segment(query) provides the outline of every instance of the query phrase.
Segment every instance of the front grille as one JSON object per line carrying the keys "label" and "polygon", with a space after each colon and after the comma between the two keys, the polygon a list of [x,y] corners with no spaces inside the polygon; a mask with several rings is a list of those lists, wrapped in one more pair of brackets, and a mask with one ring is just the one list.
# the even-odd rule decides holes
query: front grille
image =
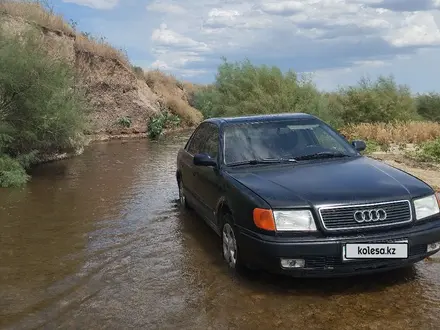
{"label": "front grille", "polygon": [[[412,216],[411,207],[409,201],[405,200],[406,201],[399,201],[357,205],[341,206],[333,206],[319,208],[319,214],[324,228],[328,231],[337,231],[358,230],[364,228],[371,228],[397,225],[412,222]],[[370,221],[368,213],[371,209],[377,211],[371,214],[374,216],[384,218],[384,211],[387,218],[376,221]],[[363,214],[366,221],[360,223],[356,221],[355,216],[362,219]]]}

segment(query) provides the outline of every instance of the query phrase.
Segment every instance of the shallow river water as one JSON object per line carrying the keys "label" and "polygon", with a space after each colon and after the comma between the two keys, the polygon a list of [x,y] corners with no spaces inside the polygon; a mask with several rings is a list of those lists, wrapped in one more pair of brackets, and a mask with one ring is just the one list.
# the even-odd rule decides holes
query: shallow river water
{"label": "shallow river water", "polygon": [[186,136],[175,135],[157,144],[143,140],[93,144],[79,157],[40,166],[36,169],[33,180],[23,189],[0,189],[0,329],[274,329],[440,329],[440,254],[409,269],[377,275],[330,280],[314,279],[295,279],[262,273],[234,275],[223,265],[219,238],[193,212],[179,210],[175,173],[176,152],[185,142]]}

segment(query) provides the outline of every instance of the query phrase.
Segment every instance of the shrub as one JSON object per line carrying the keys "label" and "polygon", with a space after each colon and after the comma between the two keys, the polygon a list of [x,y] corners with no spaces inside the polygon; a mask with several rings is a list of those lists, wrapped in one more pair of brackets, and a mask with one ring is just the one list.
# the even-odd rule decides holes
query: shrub
{"label": "shrub", "polygon": [[[76,148],[82,141],[82,133],[86,127],[85,112],[88,108],[83,91],[77,84],[73,70],[68,63],[51,58],[41,44],[40,36],[35,31],[31,30],[19,36],[7,37],[0,30],[0,123],[0,155],[3,160],[4,167],[2,176],[10,178],[1,182],[22,182],[15,179],[20,173],[10,159],[38,153],[54,152]],[[7,176],[4,171],[13,171],[13,176]]]}
{"label": "shrub", "polygon": [[9,156],[4,154],[0,154],[0,187],[12,187],[19,186],[24,184],[28,181],[29,177],[24,167],[17,159],[14,159]]}
{"label": "shrub", "polygon": [[174,114],[170,114],[167,110],[151,117],[148,122],[147,128],[148,136],[152,139],[156,139],[160,137],[163,133],[164,129],[176,127],[180,124],[180,118]]}
{"label": "shrub", "polygon": [[418,114],[426,120],[440,122],[440,94],[436,93],[429,93],[424,95],[418,95],[416,98],[417,110]]}
{"label": "shrub", "polygon": [[366,143],[366,149],[361,153],[367,155],[372,153],[375,152],[381,151],[383,148],[384,147],[377,142],[373,140],[367,140]]}
{"label": "shrub", "polygon": [[417,158],[422,161],[427,161],[440,162],[440,138],[431,141],[427,141],[423,143],[420,144],[417,149],[415,154],[416,158]]}
{"label": "shrub", "polygon": [[132,122],[131,118],[129,117],[122,117],[120,118],[119,118],[117,122],[118,124],[119,125],[123,127],[128,128],[131,126]]}
{"label": "shrub", "polygon": [[210,118],[219,116],[223,115],[220,107],[222,95],[218,89],[214,85],[210,85],[200,89],[194,92],[192,100],[193,104],[195,108],[200,110],[204,118]]}
{"label": "shrub", "polygon": [[386,77],[381,76],[375,82],[363,77],[359,82],[357,86],[352,86],[340,89],[338,99],[342,106],[341,116],[343,121],[348,123],[377,122],[405,121],[415,119],[418,117],[414,100],[411,94],[409,87],[402,85],[397,85],[392,76]]}
{"label": "shrub", "polygon": [[195,107],[201,111],[205,118],[220,116],[233,116],[253,114],[261,114],[295,112],[303,112],[318,116],[331,124],[340,125],[339,117],[330,112],[338,109],[338,105],[333,98],[320,93],[310,79],[304,76],[300,77],[293,71],[283,73],[278,67],[260,66],[255,66],[248,60],[234,63],[230,63],[224,58],[222,63],[219,67],[215,84],[195,91],[194,100]]}

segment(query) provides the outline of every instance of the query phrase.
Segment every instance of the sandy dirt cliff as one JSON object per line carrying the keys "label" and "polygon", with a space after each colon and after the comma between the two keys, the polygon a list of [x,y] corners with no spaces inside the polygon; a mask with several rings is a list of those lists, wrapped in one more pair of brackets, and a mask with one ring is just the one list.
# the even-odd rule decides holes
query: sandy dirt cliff
{"label": "sandy dirt cliff", "polygon": [[[185,108],[190,110],[192,117],[197,119],[190,123],[187,119],[186,124],[193,124],[202,118],[201,114],[189,105],[187,96],[181,84],[168,85],[166,93],[162,93],[160,88],[150,88],[147,83],[147,79],[135,73],[130,64],[110,56],[106,57],[93,52],[84,47],[84,43],[92,44],[82,35],[48,28],[23,18],[9,15],[2,15],[0,22],[1,27],[9,33],[20,33],[31,27],[37,27],[43,43],[47,47],[52,56],[61,57],[68,60],[75,68],[78,73],[80,84],[84,86],[93,109],[89,116],[91,127],[89,134],[119,134],[146,133],[148,119],[167,107],[166,96],[178,97],[178,102],[185,102]],[[130,117],[131,126],[127,129],[119,124],[118,119]],[[176,114],[182,117],[181,112]],[[173,111],[171,106],[169,110]]]}

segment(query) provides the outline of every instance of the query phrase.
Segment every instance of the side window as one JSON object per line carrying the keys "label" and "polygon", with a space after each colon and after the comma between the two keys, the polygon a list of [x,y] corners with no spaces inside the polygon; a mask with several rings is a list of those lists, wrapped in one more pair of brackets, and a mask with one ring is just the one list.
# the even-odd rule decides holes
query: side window
{"label": "side window", "polygon": [[206,138],[203,145],[202,150],[203,154],[204,153],[210,154],[211,158],[216,158],[218,157],[219,145],[219,133],[218,128],[214,125],[209,125],[207,130],[206,133]]}
{"label": "side window", "polygon": [[205,153],[209,154],[212,158],[216,158],[218,156],[219,142],[218,129],[215,125],[211,124],[202,124],[197,130],[191,140],[188,146],[187,150],[190,154],[194,155],[200,153]]}
{"label": "side window", "polygon": [[193,136],[187,148],[187,150],[190,154],[194,155],[200,152],[202,145],[204,142],[204,138],[203,138],[205,134],[204,132],[206,129],[206,125],[201,125],[196,131]]}

